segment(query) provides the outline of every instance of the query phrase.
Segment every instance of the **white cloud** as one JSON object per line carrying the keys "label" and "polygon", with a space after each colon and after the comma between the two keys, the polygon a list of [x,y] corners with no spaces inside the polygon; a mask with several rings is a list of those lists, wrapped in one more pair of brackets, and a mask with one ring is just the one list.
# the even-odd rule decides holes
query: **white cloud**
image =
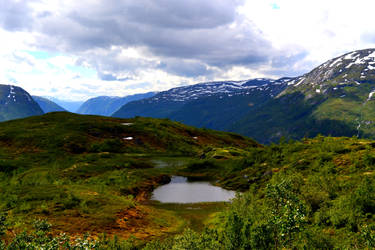
{"label": "white cloud", "polygon": [[[120,3],[114,0],[102,1],[70,1],[32,0],[28,1],[0,0],[0,5],[5,4],[10,8],[0,11],[0,38],[0,82],[5,83],[15,82],[32,94],[50,96],[64,99],[79,100],[100,95],[124,95],[152,91],[159,91],[186,84],[191,84],[202,81],[231,79],[236,80],[259,77],[272,77],[291,76],[304,73],[326,60],[352,50],[375,47],[375,27],[372,23],[375,2],[371,0],[345,1],[332,0],[328,1],[318,0],[313,1],[299,0],[249,0],[245,1],[213,0],[190,0],[177,4],[169,0],[135,2],[127,0]],[[9,9],[25,15],[13,17],[5,12]],[[137,16],[147,10],[149,15],[146,19]],[[37,54],[45,52],[48,56],[36,56],[29,51],[33,51]],[[147,4],[149,8],[139,8],[143,4]],[[134,15],[127,17],[124,12],[130,13]],[[205,11],[195,6],[203,6]]]}
{"label": "white cloud", "polygon": [[[339,0],[332,0],[328,1],[324,0],[305,1],[297,0],[264,0],[260,1],[247,1],[246,5],[239,11],[255,24],[272,43],[274,47],[283,50],[292,51],[300,49],[308,51],[308,55],[305,59],[306,66],[316,65],[333,57],[352,50],[362,49],[374,46],[374,43],[368,42],[361,40],[362,34],[369,33],[375,34],[375,27],[373,24],[373,14],[375,7],[375,2],[371,0],[345,1]],[[270,6],[276,3],[279,8],[275,9]],[[301,62],[297,62],[299,67],[305,69]]]}

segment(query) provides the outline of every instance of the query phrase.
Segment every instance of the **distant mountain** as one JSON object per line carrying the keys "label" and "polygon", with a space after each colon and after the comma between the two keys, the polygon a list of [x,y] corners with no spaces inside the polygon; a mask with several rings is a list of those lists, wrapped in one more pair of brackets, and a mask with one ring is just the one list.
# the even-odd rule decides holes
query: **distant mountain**
{"label": "distant mountain", "polygon": [[39,105],[45,114],[46,113],[58,111],[66,111],[65,109],[57,104],[46,98],[38,96],[32,96],[32,97]]}
{"label": "distant mountain", "polygon": [[43,112],[39,105],[33,99],[30,94],[23,89],[19,87],[10,85],[0,85],[0,121],[4,121],[32,116],[38,115],[42,115]]}
{"label": "distant mountain", "polygon": [[45,97],[48,99],[54,102],[68,111],[74,113],[76,113],[78,109],[84,102],[85,101],[74,101],[62,100],[52,97]]}
{"label": "distant mountain", "polygon": [[158,94],[151,98],[126,104],[113,116],[120,117],[146,116],[160,118],[168,118],[196,126],[236,132],[249,136],[263,143],[277,142],[282,137],[294,139],[316,136],[317,134],[337,136],[355,136],[375,139],[375,48],[351,52],[330,60],[308,73],[299,77],[291,78],[282,78],[278,80],[264,79],[258,79],[243,81],[233,81],[204,83],[172,89]]}
{"label": "distant mountain", "polygon": [[92,98],[88,100],[81,105],[77,111],[77,113],[82,114],[87,114],[107,116],[111,115],[124,105],[129,102],[138,100],[151,97],[155,95],[154,91],[148,93],[131,95],[123,97],[115,97],[103,96]]}
{"label": "distant mountain", "polygon": [[284,78],[277,80],[261,78],[257,79],[242,81],[227,81],[202,83],[194,85],[175,88],[167,91],[161,92],[151,98],[128,103],[112,115],[116,117],[128,118],[136,116],[142,116],[160,118],[168,118],[182,122],[193,126],[224,130],[231,126],[237,120],[247,113],[249,109],[260,106],[280,93],[285,89],[292,78]]}
{"label": "distant mountain", "polygon": [[309,138],[318,134],[337,136],[353,136],[375,138],[375,48],[351,52],[328,61],[308,73],[289,82],[289,86],[275,98],[271,100],[258,109],[254,109],[234,124],[230,130],[250,136],[262,142],[268,142],[277,141],[282,137],[298,139],[305,136]]}

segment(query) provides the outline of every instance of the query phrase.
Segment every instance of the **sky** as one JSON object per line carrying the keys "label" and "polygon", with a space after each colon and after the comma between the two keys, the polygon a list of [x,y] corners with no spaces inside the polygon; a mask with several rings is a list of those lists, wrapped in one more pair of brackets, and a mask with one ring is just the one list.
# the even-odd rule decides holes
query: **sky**
{"label": "sky", "polygon": [[308,72],[325,61],[350,51],[375,47],[375,26],[373,22],[375,1],[370,0],[207,0],[51,0],[0,0],[0,84],[11,84],[21,86],[31,94],[75,101],[103,95],[120,96],[153,91],[163,91],[175,87],[207,81],[240,80],[262,77],[277,78],[285,76],[298,76]]}

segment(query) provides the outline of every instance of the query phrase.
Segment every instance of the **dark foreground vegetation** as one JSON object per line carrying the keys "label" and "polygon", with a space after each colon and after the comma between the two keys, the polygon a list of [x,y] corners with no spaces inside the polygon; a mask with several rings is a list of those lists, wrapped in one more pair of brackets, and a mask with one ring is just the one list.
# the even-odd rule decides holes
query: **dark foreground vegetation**
{"label": "dark foreground vegetation", "polygon": [[[251,140],[233,134],[197,129],[166,120],[139,118],[126,120],[88,116],[81,116],[64,113],[53,113],[48,115],[3,123],[0,124],[0,234],[1,240],[0,249],[284,249],[370,249],[375,247],[375,141],[352,138],[319,137],[298,141],[285,141],[264,147]],[[215,184],[234,190],[241,191],[231,204],[190,204],[186,205],[160,204],[148,200],[151,191],[157,186],[167,182],[171,175],[211,178]]]}

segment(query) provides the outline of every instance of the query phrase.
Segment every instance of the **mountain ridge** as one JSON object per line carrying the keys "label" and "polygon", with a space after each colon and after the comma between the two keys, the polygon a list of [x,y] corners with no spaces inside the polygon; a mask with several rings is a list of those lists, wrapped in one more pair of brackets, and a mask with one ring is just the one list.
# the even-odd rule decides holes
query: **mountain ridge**
{"label": "mountain ridge", "polygon": [[39,105],[43,111],[45,113],[62,111],[66,111],[64,108],[52,101],[46,98],[38,96],[34,96],[34,94],[32,97]]}
{"label": "mountain ridge", "polygon": [[245,112],[249,109],[261,105],[268,99],[278,95],[287,85],[287,83],[294,78],[282,78],[277,80],[260,78],[242,81],[226,81],[202,83],[175,88],[159,93],[153,97],[129,103],[120,108],[113,116],[118,117],[127,118],[137,116],[148,116],[158,118],[170,118],[194,126],[221,130],[225,130],[227,126],[226,121],[236,119],[236,115]]}
{"label": "mountain ridge", "polygon": [[100,96],[89,99],[82,104],[75,113],[84,114],[101,115],[105,116],[109,116],[111,115],[124,105],[129,102],[137,100],[151,97],[155,95],[155,92],[147,92],[149,93],[144,93],[126,96],[122,97],[114,96]]}
{"label": "mountain ridge", "polygon": [[22,118],[35,115],[40,115],[44,113],[40,107],[33,99],[30,94],[20,87],[11,85],[0,85],[0,121],[4,121],[9,120]]}
{"label": "mountain ridge", "polygon": [[304,75],[296,77],[282,78],[277,80],[261,78],[241,81],[227,81],[203,83],[175,88],[160,93],[151,98],[136,102],[131,102],[123,106],[112,116],[121,117],[147,116],[159,118],[168,118],[194,126],[235,132],[252,137],[264,143],[276,142],[282,137],[297,139],[305,136],[310,137],[319,134],[341,136],[375,137],[375,115],[372,101],[375,91],[375,49],[365,49],[346,53],[325,62]]}

